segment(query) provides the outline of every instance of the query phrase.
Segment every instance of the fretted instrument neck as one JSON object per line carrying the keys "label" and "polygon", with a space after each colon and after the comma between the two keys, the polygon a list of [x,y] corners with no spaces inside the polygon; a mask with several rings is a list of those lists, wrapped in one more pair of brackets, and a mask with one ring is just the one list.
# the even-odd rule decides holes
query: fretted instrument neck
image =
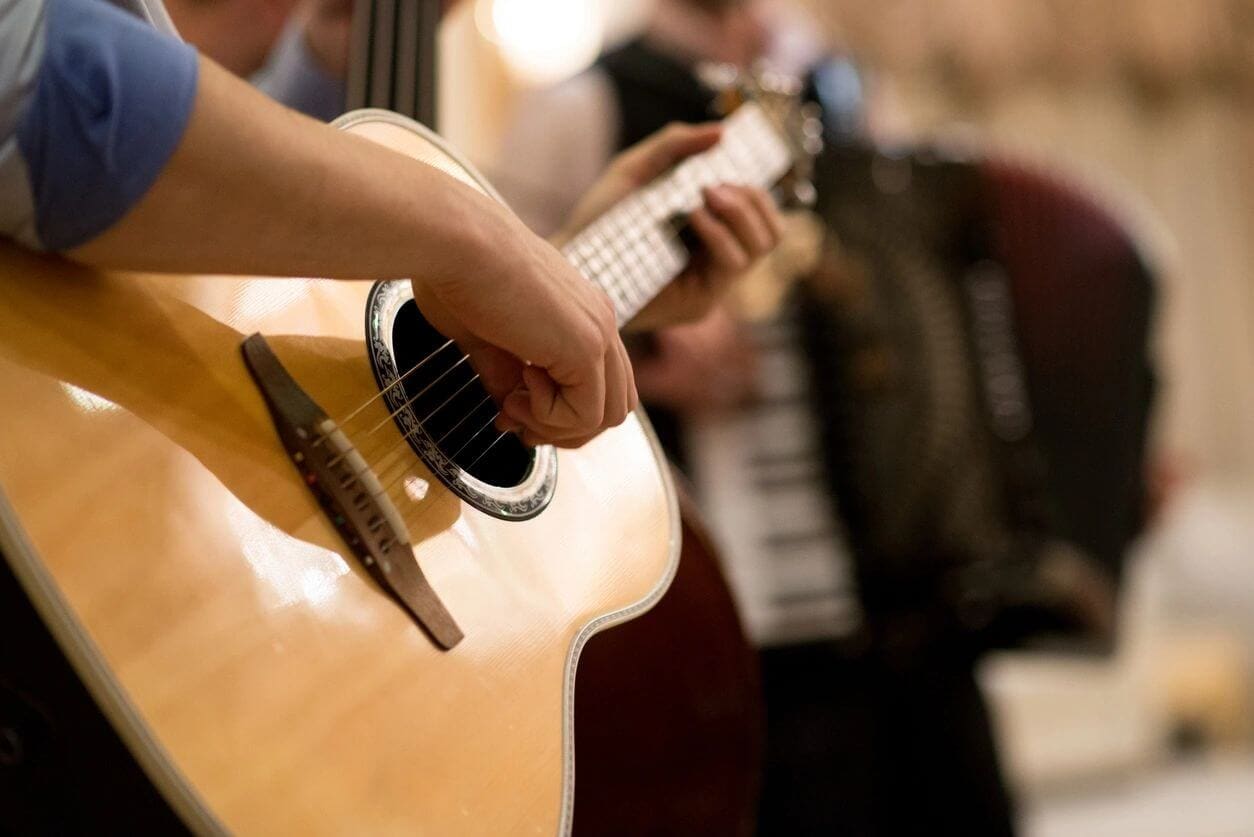
{"label": "fretted instrument neck", "polygon": [[722,139],[716,147],[685,160],[667,174],[620,202],[574,237],[562,250],[570,261],[608,294],[614,303],[620,325],[630,320],[684,269],[690,255],[678,235],[685,217],[703,204],[702,189],[720,184],[730,183],[767,188],[774,185],[792,166],[792,152],[763,111],[751,102],[740,108],[726,120]]}
{"label": "fretted instrument neck", "polygon": [[[792,151],[762,109],[751,102],[741,107],[726,120],[722,139],[716,147],[685,160],[668,174],[624,199],[582,231],[563,249],[566,257],[613,300],[620,325],[630,320],[684,268],[690,256],[679,236],[685,217],[703,203],[702,189],[724,182],[770,188],[788,171],[793,162]],[[436,37],[441,5],[439,0],[363,0],[355,5],[347,94],[347,108],[377,107],[398,112],[434,128],[436,109]]]}

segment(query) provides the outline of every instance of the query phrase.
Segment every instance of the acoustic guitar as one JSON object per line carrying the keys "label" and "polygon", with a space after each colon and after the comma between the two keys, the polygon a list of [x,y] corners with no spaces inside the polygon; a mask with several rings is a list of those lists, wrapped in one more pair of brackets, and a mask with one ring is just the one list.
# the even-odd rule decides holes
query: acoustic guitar
{"label": "acoustic guitar", "polygon": [[[171,277],[97,272],[4,246],[0,252],[0,552],[78,674],[153,783],[192,830],[205,833],[564,833],[573,811],[573,697],[576,662],[588,636],[653,606],[675,572],[679,543],[675,492],[642,412],[578,450],[530,449],[491,428],[496,409],[461,352],[423,320],[407,280],[368,283],[299,278]],[[723,141],[617,205],[568,244],[565,255],[609,295],[624,323],[682,269],[688,257],[674,222],[698,204],[702,187],[723,181],[773,185],[788,171],[797,146],[762,109],[749,103],[728,118]],[[436,136],[407,117],[365,109],[338,119],[338,126],[389,147],[492,195],[490,186]]]}
{"label": "acoustic guitar", "polygon": [[[730,590],[721,572],[722,559],[705,531],[698,508],[676,480],[682,545],[678,569],[664,598],[647,614],[594,636],[581,652],[575,688],[575,800],[573,832],[577,835],[629,835],[668,833],[731,835],[753,832],[761,764],[763,721],[756,652],[746,640]],[[436,128],[437,27],[443,10],[439,0],[360,0],[354,3],[346,101],[349,108],[375,107],[399,113]],[[725,77],[718,80],[726,91],[736,88]]]}

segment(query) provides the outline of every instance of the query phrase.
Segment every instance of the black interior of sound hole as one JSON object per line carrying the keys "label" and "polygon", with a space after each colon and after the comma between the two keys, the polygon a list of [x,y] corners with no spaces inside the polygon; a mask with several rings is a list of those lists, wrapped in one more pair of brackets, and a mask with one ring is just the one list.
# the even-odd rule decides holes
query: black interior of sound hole
{"label": "black interior of sound hole", "polygon": [[498,487],[511,487],[522,483],[532,467],[534,452],[525,446],[512,434],[502,435],[491,423],[498,409],[478,380],[471,381],[475,373],[468,361],[457,365],[464,355],[455,345],[440,349],[448,341],[427,322],[413,301],[407,301],[398,311],[392,327],[393,353],[399,371],[402,375],[422,362],[402,383],[414,414],[447,457],[477,479]]}

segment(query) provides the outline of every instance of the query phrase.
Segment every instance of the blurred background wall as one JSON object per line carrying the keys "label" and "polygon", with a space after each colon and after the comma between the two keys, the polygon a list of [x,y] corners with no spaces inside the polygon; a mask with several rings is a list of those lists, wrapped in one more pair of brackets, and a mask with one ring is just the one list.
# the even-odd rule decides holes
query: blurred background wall
{"label": "blurred background wall", "polygon": [[[1254,179],[1254,0],[796,0],[831,45],[854,56],[870,79],[872,131],[884,143],[956,136],[1059,162],[1118,204],[1142,235],[1162,274],[1157,346],[1162,380],[1155,427],[1154,480],[1167,499],[1139,551],[1124,603],[1123,642],[1113,660],[1088,660],[1017,655],[991,660],[984,680],[997,709],[1010,771],[1018,780],[1034,834],[1254,834],[1254,765],[1251,761],[1250,697],[1254,690]],[[492,176],[501,131],[530,88],[579,72],[604,45],[624,38],[642,21],[649,0],[476,0],[461,5],[444,25],[441,128]],[[1172,752],[1206,753],[1182,767]]]}

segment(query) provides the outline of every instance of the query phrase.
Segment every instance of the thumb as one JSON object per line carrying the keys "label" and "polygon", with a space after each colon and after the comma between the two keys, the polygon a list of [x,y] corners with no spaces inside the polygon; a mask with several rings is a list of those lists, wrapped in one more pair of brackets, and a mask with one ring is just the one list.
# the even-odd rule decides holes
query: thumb
{"label": "thumb", "polygon": [[649,136],[624,156],[623,164],[629,176],[641,183],[651,181],[682,160],[712,147],[718,143],[722,135],[722,123],[713,122],[699,124],[673,123]]}

